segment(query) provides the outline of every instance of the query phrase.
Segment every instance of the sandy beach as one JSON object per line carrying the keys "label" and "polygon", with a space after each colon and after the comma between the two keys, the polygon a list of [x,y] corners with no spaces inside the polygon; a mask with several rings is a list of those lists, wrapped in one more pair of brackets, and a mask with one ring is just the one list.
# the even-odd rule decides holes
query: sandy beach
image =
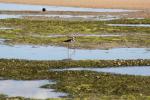
{"label": "sandy beach", "polygon": [[29,4],[47,5],[56,6],[68,6],[83,7],[98,8],[116,8],[131,9],[150,9],[150,0],[0,0],[1,4],[2,2],[7,3],[14,3]]}

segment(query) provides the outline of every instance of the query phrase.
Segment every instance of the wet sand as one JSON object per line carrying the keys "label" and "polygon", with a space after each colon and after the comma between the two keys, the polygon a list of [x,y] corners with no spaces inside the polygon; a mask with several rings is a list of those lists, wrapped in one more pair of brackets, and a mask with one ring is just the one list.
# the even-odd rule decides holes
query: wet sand
{"label": "wet sand", "polygon": [[98,8],[118,8],[133,9],[150,9],[150,0],[10,0],[12,1],[8,0],[0,0],[0,2],[11,3],[16,3],[31,4],[45,5],[60,6],[70,6],[83,7]]}

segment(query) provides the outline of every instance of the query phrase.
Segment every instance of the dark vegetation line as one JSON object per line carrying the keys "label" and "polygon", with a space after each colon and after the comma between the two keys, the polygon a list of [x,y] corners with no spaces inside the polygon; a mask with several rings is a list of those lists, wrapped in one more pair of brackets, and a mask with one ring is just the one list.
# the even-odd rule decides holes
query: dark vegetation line
{"label": "dark vegetation line", "polygon": [[35,67],[38,71],[38,67],[39,69],[56,68],[61,68],[78,67],[113,67],[130,66],[150,66],[150,61],[149,59],[145,59],[129,60],[59,60],[41,61],[27,60],[11,59],[0,59],[0,68],[6,67],[7,69],[7,67],[18,68],[28,68]]}

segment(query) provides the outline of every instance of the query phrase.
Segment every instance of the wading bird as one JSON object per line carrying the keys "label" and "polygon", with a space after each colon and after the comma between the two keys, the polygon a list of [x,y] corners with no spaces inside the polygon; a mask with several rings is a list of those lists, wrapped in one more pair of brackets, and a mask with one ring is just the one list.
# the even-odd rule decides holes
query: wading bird
{"label": "wading bird", "polygon": [[[75,37],[71,37],[71,38],[64,41],[62,41],[68,44],[68,58],[65,60],[71,60],[71,55],[69,49],[70,45],[69,44],[75,41]],[[74,50],[75,50],[75,49],[74,48]]]}
{"label": "wading bird", "polygon": [[71,37],[71,38],[64,41],[62,42],[70,43],[75,41],[75,37]]}

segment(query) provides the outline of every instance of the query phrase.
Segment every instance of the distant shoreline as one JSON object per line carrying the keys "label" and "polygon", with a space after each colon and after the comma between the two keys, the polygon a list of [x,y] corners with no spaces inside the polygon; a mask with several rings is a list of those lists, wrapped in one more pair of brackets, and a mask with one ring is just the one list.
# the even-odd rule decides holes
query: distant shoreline
{"label": "distant shoreline", "polygon": [[58,6],[68,6],[79,7],[94,8],[115,8],[120,9],[118,8],[123,9],[150,9],[150,0],[41,0],[43,1],[39,0],[23,0],[25,1],[17,0],[0,0],[0,3],[13,3],[28,4],[43,5]]}

